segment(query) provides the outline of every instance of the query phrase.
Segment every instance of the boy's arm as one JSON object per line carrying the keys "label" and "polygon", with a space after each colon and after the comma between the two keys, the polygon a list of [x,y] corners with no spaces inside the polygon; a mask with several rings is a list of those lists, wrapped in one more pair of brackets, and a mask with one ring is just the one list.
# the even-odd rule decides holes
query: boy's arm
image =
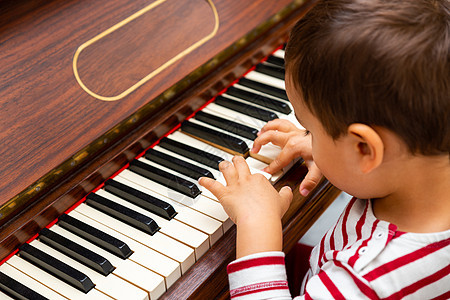
{"label": "boy's arm", "polygon": [[231,219],[237,226],[237,258],[255,253],[269,251],[281,251],[282,247],[282,231],[281,218],[287,210],[292,199],[292,193],[289,187],[284,187],[278,192],[275,190],[266,178],[260,174],[251,174],[247,164],[243,158],[238,156],[233,158],[233,164],[225,161],[221,163],[219,167],[228,185],[224,187],[221,183],[209,178],[201,178],[199,182],[200,184],[211,191],[218,199]]}

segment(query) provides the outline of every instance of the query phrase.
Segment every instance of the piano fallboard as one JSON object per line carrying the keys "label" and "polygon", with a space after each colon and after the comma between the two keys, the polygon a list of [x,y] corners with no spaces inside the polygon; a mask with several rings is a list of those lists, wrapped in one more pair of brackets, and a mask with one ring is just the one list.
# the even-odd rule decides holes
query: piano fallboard
{"label": "piano fallboard", "polygon": [[[120,0],[106,3],[102,1],[1,1],[0,46],[0,99],[0,140],[2,144],[0,151],[0,224],[6,222],[13,210],[25,207],[28,202],[41,196],[82,167],[100,152],[112,146],[128,132],[134,130],[149,119],[157,120],[163,112],[173,106],[181,93],[218,68],[266,32],[281,24],[281,20],[287,15],[298,13],[303,1],[284,0],[280,1],[251,1],[177,1],[173,0],[139,1]],[[105,101],[101,96],[112,97],[121,96],[113,101]]]}

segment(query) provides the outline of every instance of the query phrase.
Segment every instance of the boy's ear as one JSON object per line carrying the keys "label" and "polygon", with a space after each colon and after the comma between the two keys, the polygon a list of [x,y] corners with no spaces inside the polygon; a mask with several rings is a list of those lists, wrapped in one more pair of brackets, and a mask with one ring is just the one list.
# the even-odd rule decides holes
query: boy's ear
{"label": "boy's ear", "polygon": [[358,158],[359,167],[362,173],[368,173],[375,169],[381,164],[383,160],[384,150],[384,145],[383,141],[378,133],[371,127],[365,124],[358,123],[354,123],[349,126],[347,131],[348,135],[351,139],[353,149]]}

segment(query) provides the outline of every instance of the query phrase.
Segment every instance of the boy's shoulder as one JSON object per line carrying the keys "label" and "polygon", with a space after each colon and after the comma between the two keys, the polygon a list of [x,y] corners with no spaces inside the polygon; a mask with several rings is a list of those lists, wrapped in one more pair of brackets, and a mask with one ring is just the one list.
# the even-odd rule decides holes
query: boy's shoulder
{"label": "boy's shoulder", "polygon": [[314,250],[316,256],[321,259],[338,259],[360,270],[372,260],[380,255],[385,256],[392,260],[394,256],[400,256],[406,253],[420,250],[417,254],[432,251],[436,251],[440,248],[450,246],[450,230],[440,232],[428,233],[413,233],[398,231],[396,225],[376,218],[372,210],[371,200],[352,198],[334,226],[325,234],[320,243]]}
{"label": "boy's shoulder", "polygon": [[[323,269],[332,272],[328,276],[336,276],[335,272],[347,274],[356,281],[364,282],[369,287],[375,291],[380,298],[388,297],[418,282],[424,283],[423,288],[427,290],[431,287],[439,289],[445,286],[450,286],[450,279],[448,262],[450,258],[450,230],[434,233],[407,233],[398,231],[395,225],[377,219],[373,214],[370,201],[353,198],[342,214],[336,225],[329,230],[320,243],[312,252],[310,259],[312,275],[319,274]],[[427,285],[423,282],[429,280]]]}

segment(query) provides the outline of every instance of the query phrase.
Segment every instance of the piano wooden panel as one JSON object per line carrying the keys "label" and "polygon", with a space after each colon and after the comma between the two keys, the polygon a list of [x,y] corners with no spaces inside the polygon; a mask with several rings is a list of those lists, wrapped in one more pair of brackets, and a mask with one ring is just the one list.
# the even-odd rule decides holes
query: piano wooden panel
{"label": "piano wooden panel", "polygon": [[[104,134],[148,103],[152,102],[150,109],[159,110],[168,105],[169,91],[161,101],[151,101],[209,60],[223,51],[237,40],[290,4],[291,0],[268,1],[261,5],[259,1],[241,0],[215,1],[219,20],[219,30],[214,37],[161,72],[150,81],[120,101],[108,102],[102,101],[87,94],[76,81],[72,65],[75,52],[81,45],[152,3],[146,0],[86,1],[49,1],[24,15],[19,14],[30,5],[23,1],[8,1],[2,5],[0,19],[10,13],[17,17],[0,29],[0,60],[2,64],[0,71],[0,116],[1,122],[0,139],[5,146],[0,148],[0,206],[32,185],[42,193],[50,188],[46,181],[36,182],[56,167],[60,173],[54,173],[47,181],[59,180],[74,163],[78,168],[91,153],[82,150],[97,139],[99,147],[110,143],[113,135],[99,139]],[[154,52],[154,66],[165,64],[165,52],[171,53],[172,44],[183,37],[169,32],[165,35],[175,39],[170,43],[163,40],[161,44],[143,45],[136,51],[136,43],[117,41],[124,44],[115,54],[116,58],[126,60],[127,56],[137,56],[127,74],[123,74],[128,68],[123,68],[117,73],[117,66],[104,64],[101,72],[115,75],[114,81],[134,81],[149,72],[145,63],[137,64],[136,61],[149,59],[148,52]],[[98,85],[105,84],[94,82],[85,76],[86,73],[97,73],[100,66],[89,62],[102,59],[105,51],[89,52],[96,44],[102,44],[102,40],[81,52],[80,60],[81,75],[95,91],[104,92]],[[182,10],[191,8],[179,5],[196,1],[177,1],[177,5],[167,7],[166,23]],[[122,26],[123,35],[138,35],[134,26]],[[152,18],[146,18],[145,14],[139,19],[141,27],[152,27]],[[192,19],[188,15],[186,20],[197,24],[194,28],[204,26],[202,18]],[[128,127],[133,127],[143,116],[135,114]],[[172,28],[176,32],[184,32],[184,28]],[[69,159],[68,167],[59,167]],[[192,37],[192,43],[202,37]],[[31,189],[27,193],[36,193]],[[142,33],[137,36],[145,37]],[[119,91],[110,91],[114,94]]]}

